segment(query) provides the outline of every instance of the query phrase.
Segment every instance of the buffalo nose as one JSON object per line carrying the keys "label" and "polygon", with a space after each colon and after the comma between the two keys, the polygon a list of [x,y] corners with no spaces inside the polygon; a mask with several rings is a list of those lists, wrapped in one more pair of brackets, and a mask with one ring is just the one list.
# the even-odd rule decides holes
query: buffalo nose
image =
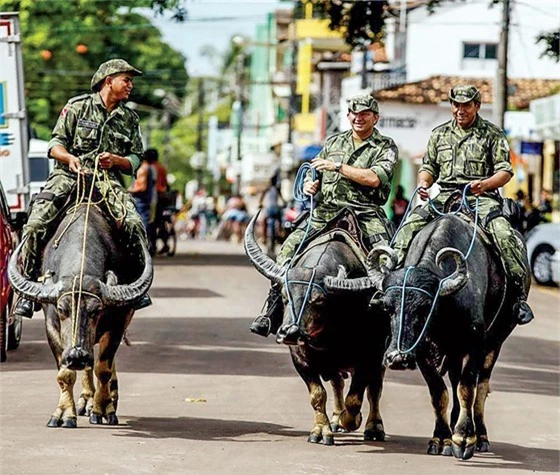
{"label": "buffalo nose", "polygon": [[276,341],[280,344],[293,345],[297,345],[301,339],[302,335],[301,331],[297,325],[293,324],[283,325],[277,333]]}
{"label": "buffalo nose", "polygon": [[415,360],[413,356],[409,354],[404,354],[395,350],[386,354],[384,363],[386,367],[395,370],[401,370],[412,369],[412,370],[416,368],[416,364]]}
{"label": "buffalo nose", "polygon": [[93,367],[93,356],[88,352],[82,348],[78,346],[71,348],[63,359],[62,362],[63,366],[65,366],[69,369],[74,370],[81,370]]}

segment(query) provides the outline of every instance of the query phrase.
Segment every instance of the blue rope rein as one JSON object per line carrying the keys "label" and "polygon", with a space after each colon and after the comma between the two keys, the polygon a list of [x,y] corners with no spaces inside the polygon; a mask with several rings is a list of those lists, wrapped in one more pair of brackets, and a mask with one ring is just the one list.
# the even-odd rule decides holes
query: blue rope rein
{"label": "blue rope rein", "polygon": [[[288,281],[288,270],[290,269],[295,258],[299,253],[309,234],[311,226],[313,211],[315,207],[314,196],[308,196],[303,191],[304,183],[308,173],[311,172],[311,177],[312,181],[316,181],[316,170],[308,163],[303,163],[299,168],[294,181],[293,190],[293,194],[294,200],[305,204],[309,199],[309,209],[310,213],[307,225],[300,243],[288,264],[284,277],[284,284],[288,298],[290,313],[294,324],[299,326],[303,312],[308,301],[311,289],[314,285],[322,291],[326,293],[322,287],[313,282],[315,275],[315,269],[313,269],[310,281]],[[307,284],[306,294],[296,318],[293,299],[290,290],[289,284]]]}
{"label": "blue rope rein", "polygon": [[[402,286],[390,286],[385,290],[399,290],[402,292],[401,299],[401,306],[399,316],[399,328],[397,342],[397,351],[403,354],[407,354],[413,351],[422,340],[426,332],[435,309],[441,290],[442,284],[450,277],[448,276],[440,281],[436,294],[433,296],[425,290],[418,287],[410,286],[405,286],[410,272],[416,266],[408,266],[405,271],[405,275]],[[404,311],[405,297],[407,291],[415,291],[423,293],[433,299],[431,307],[425,323],[420,334],[412,346],[405,350],[401,349],[401,342],[404,319]],[[478,220],[479,197],[477,195],[474,209],[471,208],[466,197],[470,184],[467,184],[463,190],[462,194],[461,203],[458,209],[452,212],[446,213],[439,211],[430,197],[429,204],[434,211],[440,216],[449,215],[456,215],[464,209],[475,214],[475,224],[471,241],[466,254],[457,249],[466,261],[473,248],[477,232]],[[421,187],[418,186],[414,191],[401,222],[391,241],[390,245],[392,246],[395,237],[401,228],[409,214],[411,205],[415,196]]]}

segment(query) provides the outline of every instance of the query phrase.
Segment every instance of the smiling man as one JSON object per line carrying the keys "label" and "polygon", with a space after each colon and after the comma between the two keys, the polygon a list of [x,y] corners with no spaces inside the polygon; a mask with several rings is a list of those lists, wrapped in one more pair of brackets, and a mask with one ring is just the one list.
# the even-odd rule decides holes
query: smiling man
{"label": "smiling man", "polygon": [[[533,313],[526,301],[528,290],[528,262],[525,246],[517,237],[510,223],[502,214],[502,198],[497,190],[511,180],[513,175],[507,138],[501,129],[478,115],[482,95],[473,85],[460,85],[450,89],[449,98],[453,119],[437,127],[432,131],[418,176],[419,194],[424,201],[429,198],[428,189],[437,181],[441,191],[433,200],[434,206],[440,210],[448,198],[455,192],[462,192],[466,186],[470,185],[469,206],[474,209],[478,197],[478,213],[479,221],[489,234],[498,250],[510,282],[516,287],[518,298],[516,309],[518,324],[525,324],[533,320]],[[439,215],[427,204],[414,210],[407,218],[394,238],[393,247],[397,254],[401,266],[410,244],[417,232]]]}
{"label": "smiling man", "polygon": [[[85,173],[92,173],[96,166],[106,172],[105,179],[100,178],[97,182],[97,187],[105,197],[104,204],[115,218],[133,255],[142,256],[141,241],[147,242],[141,219],[137,212],[132,199],[123,186],[123,174],[135,175],[143,152],[138,115],[124,104],[133,89],[133,77],[143,73],[122,59],[112,59],[101,64],[91,79],[92,94],[84,94],[70,99],[61,112],[49,143],[49,156],[56,160],[55,168],[49,177],[41,193],[35,196],[22,237],[26,241],[22,250],[23,263],[25,276],[36,280],[39,274],[41,249],[49,239],[50,226],[68,197],[76,186],[78,176]],[[33,315],[33,303],[22,298],[16,306],[16,313],[29,318]],[[141,308],[150,304],[147,294],[136,308]]]}
{"label": "smiling man", "polygon": [[[366,244],[371,245],[380,241],[388,242],[391,236],[391,225],[382,207],[388,199],[393,174],[398,158],[398,150],[393,140],[381,134],[375,127],[379,119],[379,110],[377,101],[370,95],[362,94],[349,98],[347,116],[351,129],[329,137],[320,153],[311,162],[312,167],[318,172],[318,178],[314,181],[310,179],[305,181],[303,190],[306,195],[311,196],[320,192],[311,220],[311,226],[316,230],[320,230],[345,207],[355,211]],[[276,331],[281,322],[283,309],[279,284],[273,284],[269,292],[265,311],[255,319],[250,328],[252,332],[264,336]],[[284,265],[293,256],[305,234],[304,229],[297,229],[288,236],[277,257],[277,264]]]}

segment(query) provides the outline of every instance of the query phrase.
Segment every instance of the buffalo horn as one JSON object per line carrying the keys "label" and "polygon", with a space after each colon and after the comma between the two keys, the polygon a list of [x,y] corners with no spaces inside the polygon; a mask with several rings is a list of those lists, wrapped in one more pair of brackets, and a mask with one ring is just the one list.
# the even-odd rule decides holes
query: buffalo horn
{"label": "buffalo horn", "polygon": [[[325,285],[329,290],[342,291],[362,291],[374,289],[380,289],[384,277],[387,272],[393,269],[397,261],[396,254],[389,246],[379,245],[370,252],[367,258],[368,276],[364,277],[350,279],[340,275],[333,277],[329,276],[325,278]],[[388,266],[380,267],[380,261],[382,256],[387,256],[389,260]]]}
{"label": "buffalo horn", "polygon": [[253,232],[254,226],[260,212],[260,209],[251,220],[245,231],[244,247],[247,255],[256,269],[263,275],[273,282],[281,284],[286,270],[285,267],[281,267],[272,259],[263,252],[255,240]]}
{"label": "buffalo horn", "polygon": [[440,250],[436,256],[436,263],[441,270],[442,268],[444,260],[449,257],[455,261],[456,267],[455,271],[449,276],[444,279],[441,285],[440,291],[440,295],[443,296],[452,294],[458,291],[467,283],[468,277],[467,266],[466,261],[463,255],[458,249],[447,247]]}
{"label": "buffalo horn", "polygon": [[[129,305],[146,293],[150,287],[153,279],[153,271],[152,260],[147,247],[143,241],[142,243],[143,257],[145,265],[141,275],[136,281],[129,284],[115,285],[109,285],[100,281],[101,297],[102,302],[107,306],[124,306]],[[112,280],[108,279],[109,283]]]}
{"label": "buffalo horn", "polygon": [[8,278],[14,290],[29,300],[40,303],[56,303],[62,287],[60,283],[52,283],[52,281],[47,283],[39,283],[23,276],[18,269],[18,261],[21,250],[27,239],[26,237],[16,248],[10,259],[8,267]]}

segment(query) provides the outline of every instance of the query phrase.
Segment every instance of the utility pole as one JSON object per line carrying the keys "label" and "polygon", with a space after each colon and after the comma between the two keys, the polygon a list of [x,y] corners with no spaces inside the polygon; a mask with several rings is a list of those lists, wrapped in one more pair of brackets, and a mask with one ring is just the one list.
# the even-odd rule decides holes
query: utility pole
{"label": "utility pole", "polygon": [[508,72],[507,68],[508,58],[509,29],[510,19],[510,0],[503,0],[503,6],[501,28],[500,39],[498,51],[498,68],[495,86],[495,99],[494,118],[500,128],[504,129],[504,116],[507,109],[508,91],[507,81],[508,77]]}
{"label": "utility pole", "polygon": [[[204,117],[204,87],[203,78],[200,76],[198,84],[198,113],[197,132],[196,149],[198,153],[202,154],[203,150],[203,139]],[[203,162],[197,169],[197,189],[200,190],[203,186]]]}
{"label": "utility pole", "polygon": [[367,88],[367,78],[368,74],[367,67],[368,45],[364,43],[363,50],[362,62],[361,77],[361,89],[364,90]]}

